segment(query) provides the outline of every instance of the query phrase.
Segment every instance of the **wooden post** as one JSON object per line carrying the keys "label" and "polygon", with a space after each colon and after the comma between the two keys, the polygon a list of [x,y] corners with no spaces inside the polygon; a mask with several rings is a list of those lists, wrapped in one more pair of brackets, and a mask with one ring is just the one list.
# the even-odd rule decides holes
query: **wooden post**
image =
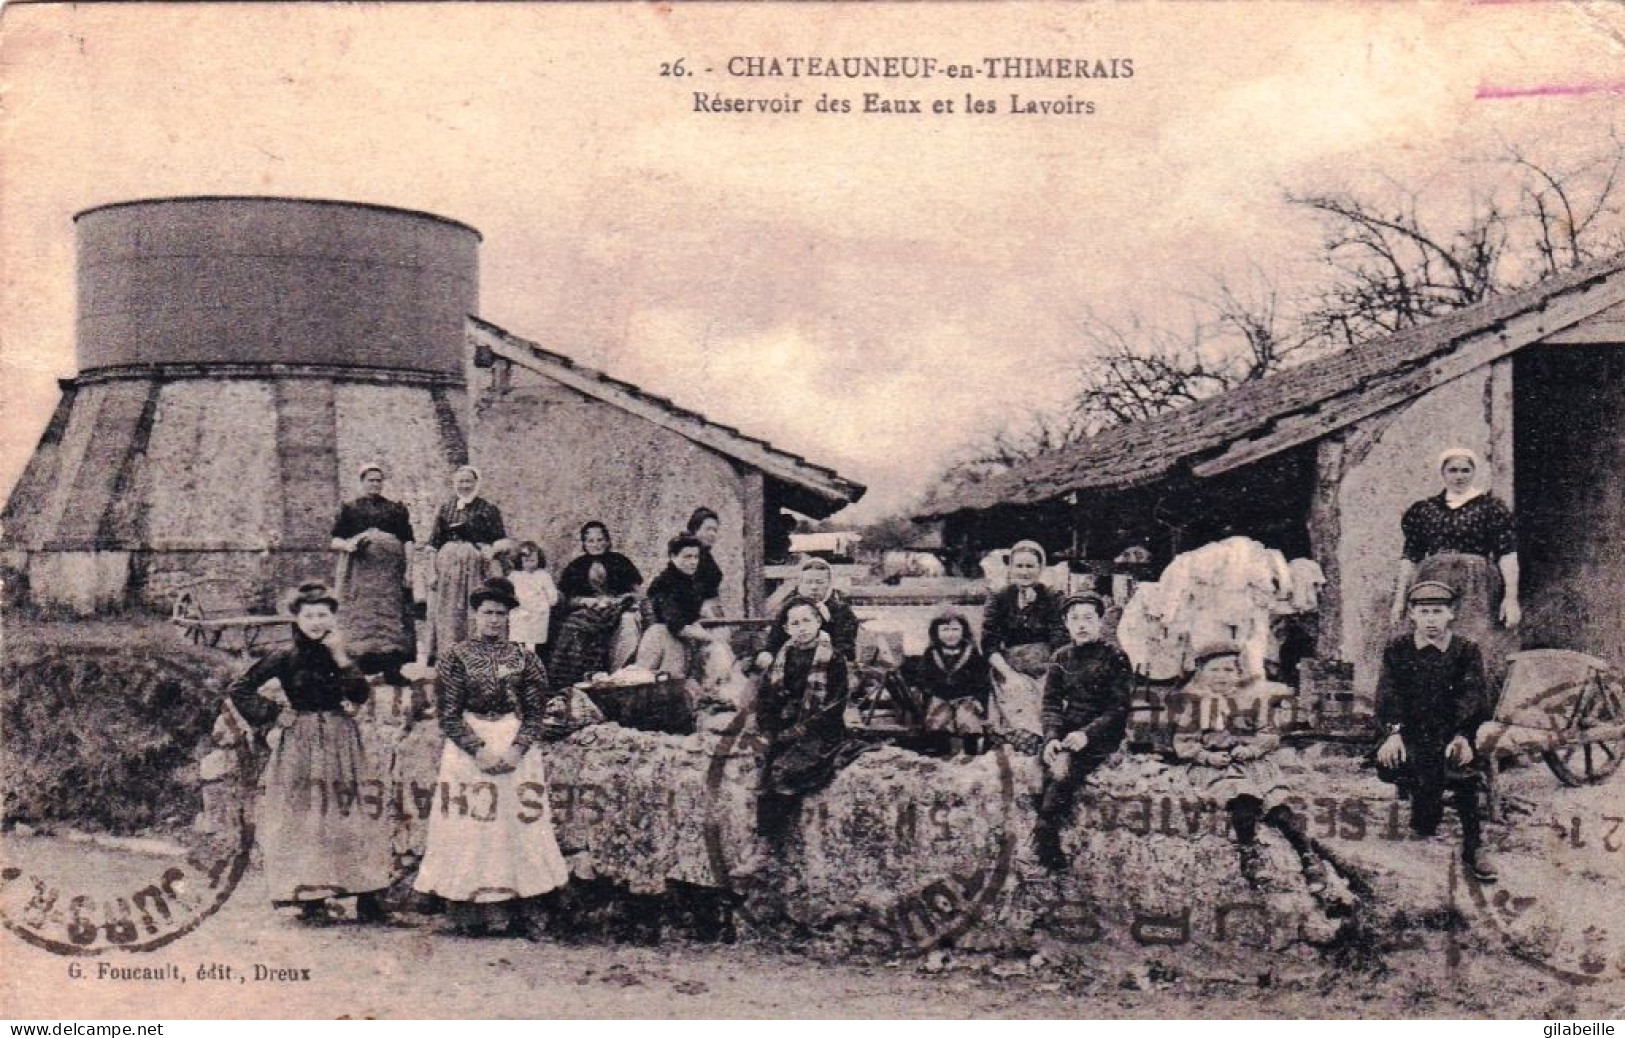
{"label": "wooden post", "polygon": [[740,471],[744,571],[743,576],[743,609],[746,616],[757,616],[761,614],[766,599],[764,568],[765,555],[766,509],[763,473],[758,469],[742,467]]}
{"label": "wooden post", "polygon": [[1316,473],[1308,522],[1311,550],[1326,579],[1319,600],[1319,619],[1316,654],[1321,660],[1342,659],[1342,589],[1338,551],[1341,530],[1340,491],[1345,468],[1345,445],[1342,436],[1333,436],[1319,441],[1316,454]]}

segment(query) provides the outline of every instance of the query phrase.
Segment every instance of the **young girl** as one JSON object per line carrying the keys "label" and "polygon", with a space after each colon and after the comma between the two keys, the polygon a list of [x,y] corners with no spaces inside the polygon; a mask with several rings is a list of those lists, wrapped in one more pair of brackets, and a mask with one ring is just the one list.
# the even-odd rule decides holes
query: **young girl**
{"label": "young girl", "polygon": [[523,645],[541,658],[547,640],[552,608],[558,602],[559,592],[548,571],[546,555],[536,542],[527,540],[520,543],[515,552],[516,562],[508,577],[514,588],[519,605],[509,616],[509,640]]}
{"label": "young girl", "polygon": [[906,659],[903,669],[904,679],[925,697],[927,704],[925,730],[937,735],[951,753],[979,753],[987,720],[988,703],[991,690],[991,671],[987,661],[975,644],[968,620],[958,611],[946,610],[933,619],[928,632],[929,647],[923,655]]}
{"label": "young girl", "polygon": [[844,718],[849,692],[847,663],[823,628],[823,618],[815,603],[794,597],[785,605],[782,622],[786,640],[776,652],[761,685],[758,700],[758,728],[768,742],[758,806],[759,828],[768,839],[779,840],[799,813],[802,797],[827,786],[838,770],[853,758],[855,747],[848,741]]}

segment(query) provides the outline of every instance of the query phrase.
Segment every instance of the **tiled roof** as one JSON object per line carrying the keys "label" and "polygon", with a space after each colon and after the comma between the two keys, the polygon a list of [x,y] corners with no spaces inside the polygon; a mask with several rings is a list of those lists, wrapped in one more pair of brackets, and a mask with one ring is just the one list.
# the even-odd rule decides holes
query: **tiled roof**
{"label": "tiled roof", "polygon": [[1197,461],[1242,439],[1259,435],[1286,419],[1346,406],[1393,380],[1454,351],[1467,338],[1490,331],[1519,315],[1542,310],[1562,296],[1592,288],[1625,268],[1625,254],[1545,280],[1519,291],[1491,298],[1404,332],[1340,351],[1147,420],[1108,429],[1074,445],[1055,450],[932,504],[915,519],[924,520],[1001,506],[1027,506],[1053,500],[1074,491],[1126,488],[1157,481],[1184,463]]}
{"label": "tiled roof", "polygon": [[503,345],[503,356],[543,375],[555,377],[616,407],[658,410],[664,426],[734,460],[757,469],[792,492],[786,506],[820,519],[862,498],[867,487],[842,477],[834,470],[777,447],[765,439],[751,436],[736,428],[712,420],[699,413],[598,370],[578,364],[571,358],[522,338],[478,317],[467,317],[471,330],[489,336]]}

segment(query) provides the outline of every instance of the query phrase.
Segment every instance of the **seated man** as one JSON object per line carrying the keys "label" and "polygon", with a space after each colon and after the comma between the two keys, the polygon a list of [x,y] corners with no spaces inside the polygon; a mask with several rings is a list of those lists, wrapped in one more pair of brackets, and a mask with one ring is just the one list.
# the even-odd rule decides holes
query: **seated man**
{"label": "seated man", "polygon": [[1473,769],[1476,729],[1491,716],[1483,660],[1477,644],[1451,632],[1455,590],[1440,582],[1422,581],[1407,593],[1407,613],[1414,630],[1390,642],[1384,651],[1376,695],[1376,715],[1381,741],[1376,757],[1383,776],[1410,794],[1410,826],[1419,836],[1432,836],[1442,818],[1444,794],[1449,790],[1462,827],[1462,861],[1479,883],[1495,883],[1497,873],[1480,856],[1481,832],[1478,797],[1482,776]]}
{"label": "seated man", "polygon": [[1035,849],[1042,865],[1054,871],[1065,867],[1066,860],[1060,846],[1059,829],[1071,821],[1078,793],[1086,777],[1117,750],[1125,734],[1130,706],[1132,667],[1124,652],[1101,641],[1104,603],[1098,594],[1086,593],[1069,597],[1061,605],[1061,616],[1071,643],[1054,654],[1049,663],[1042,698],[1044,784],[1034,836]]}

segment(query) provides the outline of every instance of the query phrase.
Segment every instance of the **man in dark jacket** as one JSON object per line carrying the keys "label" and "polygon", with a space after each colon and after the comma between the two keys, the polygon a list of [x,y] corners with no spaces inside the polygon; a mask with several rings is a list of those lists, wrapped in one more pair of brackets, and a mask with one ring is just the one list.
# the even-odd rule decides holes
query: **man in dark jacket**
{"label": "man in dark jacket", "polygon": [[1086,777],[1117,750],[1125,734],[1131,694],[1132,667],[1124,652],[1101,641],[1105,604],[1097,594],[1085,593],[1067,598],[1060,613],[1072,643],[1053,655],[1045,680],[1042,704],[1044,785],[1033,842],[1041,863],[1051,870],[1065,868],[1066,860],[1060,845],[1060,828],[1071,820],[1078,794]]}
{"label": "man in dark jacket", "polygon": [[1478,645],[1450,631],[1456,594],[1447,584],[1424,580],[1411,589],[1406,597],[1413,632],[1393,640],[1384,651],[1376,698],[1376,715],[1381,741],[1376,758],[1384,776],[1409,793],[1411,804],[1410,826],[1417,835],[1432,836],[1443,816],[1444,793],[1448,791],[1461,822],[1463,836],[1462,857],[1467,870],[1481,883],[1494,883],[1497,874],[1480,856],[1481,831],[1478,801],[1481,773],[1468,767],[1475,763],[1475,738],[1478,727],[1490,717],[1490,707],[1483,660]]}

